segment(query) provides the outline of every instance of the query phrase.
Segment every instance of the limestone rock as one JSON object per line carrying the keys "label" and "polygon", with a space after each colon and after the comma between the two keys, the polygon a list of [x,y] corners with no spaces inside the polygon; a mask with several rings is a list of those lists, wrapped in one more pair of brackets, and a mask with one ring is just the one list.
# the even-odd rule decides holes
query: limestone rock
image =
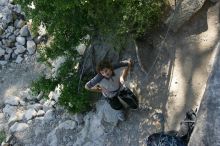
{"label": "limestone rock", "polygon": [[5,99],[5,104],[7,104],[15,106],[19,105],[20,99],[19,97],[13,96],[14,97],[9,97]]}
{"label": "limestone rock", "polygon": [[23,61],[23,57],[22,59],[21,55],[18,55],[15,62],[19,64],[20,63]]}
{"label": "limestone rock", "polygon": [[66,130],[70,129],[71,130],[75,129],[77,125],[76,126],[76,122],[71,120],[68,120],[60,124],[59,125],[57,128],[62,129],[66,129]]}
{"label": "limestone rock", "polygon": [[25,130],[29,127],[28,124],[24,123],[19,123],[18,122],[14,123],[10,128],[9,131],[13,133],[16,132],[20,132]]}
{"label": "limestone rock", "polygon": [[35,42],[31,40],[32,41],[27,41],[27,49],[30,55],[34,54],[34,53],[36,50],[36,46]]}
{"label": "limestone rock", "polygon": [[14,51],[16,55],[17,54],[23,53],[27,50],[26,49],[25,47],[21,45],[17,45],[16,48],[18,48]]}
{"label": "limestone rock", "polygon": [[26,120],[30,120],[31,119],[37,115],[37,111],[36,113],[35,109],[30,109],[26,111],[24,116]]}
{"label": "limestone rock", "polygon": [[5,54],[5,50],[1,48],[0,49],[0,56],[3,56]]}
{"label": "limestone rock", "polygon": [[25,37],[18,36],[17,38],[16,36],[16,40],[19,44],[24,45],[25,45]]}
{"label": "limestone rock", "polygon": [[171,30],[173,30],[175,32],[187,21],[202,7],[205,1],[205,0],[184,0],[179,2],[182,2],[178,5],[177,5],[175,13],[172,13],[170,17],[166,20],[166,24],[169,25],[170,25]]}
{"label": "limestone rock", "polygon": [[30,33],[28,29],[28,26],[26,25],[22,27],[20,31],[20,35],[24,37],[26,37],[30,35]]}

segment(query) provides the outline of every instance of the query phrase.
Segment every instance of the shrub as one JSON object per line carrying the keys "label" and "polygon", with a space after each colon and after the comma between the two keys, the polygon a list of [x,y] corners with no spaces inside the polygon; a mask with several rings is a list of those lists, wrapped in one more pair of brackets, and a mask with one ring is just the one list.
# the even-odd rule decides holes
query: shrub
{"label": "shrub", "polygon": [[37,80],[33,82],[32,83],[31,88],[32,92],[36,95],[40,93],[42,91],[44,95],[43,96],[43,97],[48,98],[48,96],[51,90],[52,91],[53,91],[59,82],[58,80],[50,79],[48,79],[43,76],[41,77]]}
{"label": "shrub", "polygon": [[77,72],[78,68],[77,67],[76,61],[74,61],[70,58],[67,58],[66,60],[58,70],[57,76],[56,79],[46,79],[44,76],[33,82],[31,90],[32,90],[34,94],[39,94],[42,90],[44,93],[44,98],[48,98],[49,93],[55,89],[58,84],[62,85],[61,94],[60,98],[59,99],[59,104],[63,106],[71,112],[73,113],[86,111],[88,108],[90,103],[88,97],[94,96],[91,93],[89,96],[89,92],[84,89],[84,85],[86,81],[85,78],[80,82],[79,76]]}
{"label": "shrub", "polygon": [[[129,33],[136,38],[141,36],[157,28],[160,22],[160,18],[163,13],[164,0],[65,0],[67,1],[59,0],[15,0],[15,2],[21,4],[22,8],[25,10],[27,17],[33,20],[33,32],[37,33],[37,29],[40,24],[42,24],[46,27],[51,40],[50,45],[40,49],[38,53],[41,55],[41,60],[46,61],[49,59],[54,59],[62,55],[67,56],[70,58],[75,58],[74,60],[68,59],[59,70],[58,77],[55,79],[47,79],[43,76],[37,81],[33,83],[33,91],[35,92],[44,91],[45,95],[48,95],[49,91],[54,89],[58,84],[62,84],[63,88],[59,103],[74,112],[84,111],[89,103],[87,98],[89,93],[82,87],[80,92],[79,87],[83,86],[78,84],[80,79],[77,69],[74,69],[75,65],[81,61],[76,59],[78,55],[75,49],[76,46],[83,42],[86,35],[90,36],[90,41],[86,41],[87,45],[91,42],[98,36],[109,38],[115,49],[119,50],[123,47],[123,43]],[[81,84],[85,84],[84,79],[83,78]],[[29,6],[33,4],[34,8]]]}
{"label": "shrub", "polygon": [[6,135],[4,131],[0,131],[0,143],[1,143],[6,139]]}

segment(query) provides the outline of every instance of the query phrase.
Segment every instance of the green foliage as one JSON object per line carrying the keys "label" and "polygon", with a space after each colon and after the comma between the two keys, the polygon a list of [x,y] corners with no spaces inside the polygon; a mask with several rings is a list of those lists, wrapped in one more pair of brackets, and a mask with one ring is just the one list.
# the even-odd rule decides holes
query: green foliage
{"label": "green foliage", "polygon": [[[67,1],[59,0],[15,0],[15,2],[20,3],[26,12],[27,16],[33,20],[33,30],[37,31],[37,27],[43,22],[46,27],[48,31],[49,35],[53,36],[53,42],[50,47],[46,48],[45,51],[47,58],[55,58],[60,55],[69,54],[73,54],[77,53],[72,49],[81,42],[83,37],[88,34],[92,38],[97,35],[106,36],[113,35],[112,39],[113,43],[121,37],[126,37],[126,34],[131,33],[136,37],[143,35],[147,31],[154,29],[158,26],[161,17],[163,13],[164,0],[125,0],[121,1],[117,0],[65,0]],[[33,9],[27,6],[33,3],[36,8]]]}
{"label": "green foliage", "polygon": [[[33,20],[32,28],[36,35],[39,24],[46,26],[51,41],[49,45],[38,49],[41,61],[46,61],[49,59],[54,59],[62,55],[70,57],[66,61],[59,70],[57,79],[47,79],[43,77],[33,83],[32,90],[36,93],[43,91],[46,97],[58,84],[64,85],[63,87],[59,103],[68,109],[73,112],[77,112],[86,110],[89,104],[87,97],[88,97],[88,93],[82,86],[85,82],[83,78],[80,85],[78,85],[79,81],[79,75],[75,67],[80,60],[71,60],[70,58],[76,58],[77,54],[75,47],[82,42],[84,42],[84,38],[87,34],[91,38],[87,45],[91,42],[98,36],[105,38],[111,43],[112,43],[115,49],[120,50],[123,46],[127,36],[131,34],[136,38],[141,36],[157,28],[160,22],[160,19],[163,13],[163,8],[165,0],[15,0],[15,2],[20,4],[25,11],[28,18]],[[29,8],[33,4],[35,8]],[[78,86],[80,86],[80,90]]]}
{"label": "green foliage", "polygon": [[69,58],[67,58],[67,59],[60,68],[59,68],[57,77],[60,81],[60,82],[63,86],[62,92],[60,97],[59,100],[60,105],[62,105],[68,109],[70,111],[74,113],[77,112],[81,112],[87,110],[89,106],[89,101],[88,96],[89,98],[89,92],[84,89],[85,80],[82,80],[81,84],[79,84],[79,80],[80,80],[77,72],[78,66],[78,64],[73,60]]}
{"label": "green foliage", "polygon": [[6,139],[6,135],[4,131],[0,131],[0,143],[1,143]]}
{"label": "green foliage", "polygon": [[44,97],[48,99],[48,94],[56,88],[58,84],[62,85],[61,95],[58,102],[61,105],[68,109],[69,111],[74,113],[78,112],[82,112],[87,110],[89,106],[89,99],[87,99],[89,96],[89,92],[84,89],[84,85],[86,81],[85,79],[82,80],[80,84],[79,83],[79,79],[80,81],[77,71],[77,62],[69,58],[66,59],[66,60],[58,70],[57,76],[56,79],[47,79],[44,77],[40,77],[37,81],[33,81],[31,90],[36,94],[39,94],[42,90],[44,93]]}
{"label": "green foliage", "polygon": [[41,77],[37,80],[33,82],[32,81],[31,89],[33,93],[37,95],[38,94],[42,91],[44,93],[44,97],[47,98],[48,98],[48,93],[49,95],[50,91],[54,90],[57,85],[59,82],[58,80],[48,79],[43,76]]}

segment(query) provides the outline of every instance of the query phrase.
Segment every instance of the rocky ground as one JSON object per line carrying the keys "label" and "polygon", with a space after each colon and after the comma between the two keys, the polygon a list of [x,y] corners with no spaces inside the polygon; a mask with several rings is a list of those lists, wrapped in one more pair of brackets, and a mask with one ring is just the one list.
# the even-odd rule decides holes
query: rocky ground
{"label": "rocky ground", "polygon": [[[71,145],[80,146],[101,146],[105,145],[112,146],[132,146],[145,145],[145,141],[148,136],[153,133],[165,130],[177,130],[180,122],[188,109],[198,107],[201,101],[210,69],[212,65],[211,59],[213,55],[213,51],[219,39],[219,3],[213,3],[206,1],[202,9],[187,22],[180,30],[175,33],[170,31],[163,45],[161,45],[166,34],[167,26],[152,36],[152,43],[145,39],[137,41],[136,45],[131,42],[122,54],[121,59],[128,58],[132,58],[135,63],[126,83],[134,92],[138,97],[140,104],[140,110],[127,110],[127,121],[120,123],[116,126],[117,120],[115,117],[116,113],[110,109],[103,99],[97,103],[95,111],[91,111],[86,114],[80,114],[72,115],[66,112],[63,108],[56,106],[57,96],[59,96],[59,89],[50,93],[50,100],[40,100],[41,95],[35,96],[31,94],[29,89],[31,81],[35,79],[45,72],[45,66],[36,62],[36,54],[24,58],[21,63],[14,61],[0,67],[0,82],[1,86],[0,91],[1,104],[0,121],[0,130],[4,129],[8,133],[7,141],[14,145],[39,146],[54,146],[58,145],[73,146]],[[27,42],[25,42],[22,48],[27,46]],[[134,48],[138,49],[139,57]],[[29,52],[26,49],[23,53]]]}

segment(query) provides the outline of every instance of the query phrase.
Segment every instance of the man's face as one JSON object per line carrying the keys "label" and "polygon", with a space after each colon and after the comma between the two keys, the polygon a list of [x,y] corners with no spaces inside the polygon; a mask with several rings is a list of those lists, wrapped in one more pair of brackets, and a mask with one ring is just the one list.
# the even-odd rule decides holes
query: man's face
{"label": "man's face", "polygon": [[101,76],[103,76],[107,78],[110,78],[112,75],[112,70],[108,68],[105,68],[99,72],[103,75]]}

